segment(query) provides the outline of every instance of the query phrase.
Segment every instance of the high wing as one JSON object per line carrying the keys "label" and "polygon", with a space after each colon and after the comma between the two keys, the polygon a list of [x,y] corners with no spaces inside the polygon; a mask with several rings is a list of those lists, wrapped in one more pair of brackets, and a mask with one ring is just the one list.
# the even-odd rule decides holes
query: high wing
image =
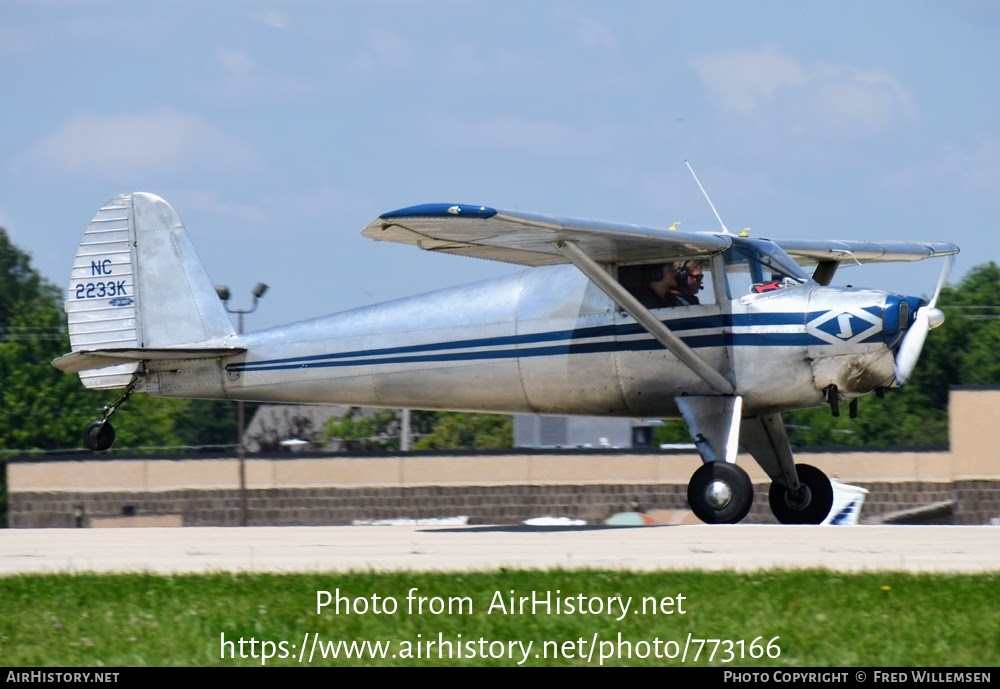
{"label": "high wing", "polygon": [[957,254],[960,248],[950,243],[937,242],[881,241],[847,240],[772,240],[799,263],[834,262],[849,262],[853,263],[914,261]]}
{"label": "high wing", "polygon": [[730,248],[733,236],[719,233],[695,233],[625,224],[586,220],[460,204],[423,204],[385,213],[363,229],[362,235],[377,240],[410,244],[426,250],[474,257],[530,266],[536,266],[569,262],[566,256],[555,247],[558,242],[572,242],[597,263],[659,262],[714,255]]}
{"label": "high wing", "polygon": [[[620,223],[613,223],[526,212],[499,210],[485,206],[437,203],[413,206],[385,213],[363,229],[362,234],[371,239],[409,244],[430,251],[468,256],[530,266],[570,262],[556,245],[561,242],[572,242],[594,261],[604,263],[660,262],[710,256],[725,251],[733,244],[734,235],[722,233],[695,233]],[[772,240],[800,264],[825,264],[912,261],[957,254],[959,247],[943,242],[839,240],[794,240]]]}

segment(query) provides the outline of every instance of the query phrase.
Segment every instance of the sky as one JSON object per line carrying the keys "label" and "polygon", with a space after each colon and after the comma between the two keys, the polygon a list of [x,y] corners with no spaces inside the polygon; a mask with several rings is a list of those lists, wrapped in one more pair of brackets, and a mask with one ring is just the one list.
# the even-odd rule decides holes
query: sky
{"label": "sky", "polygon": [[[233,308],[249,308],[255,282],[270,287],[245,324],[251,330],[514,272],[520,267],[367,240],[359,231],[383,212],[421,203],[462,203],[660,227],[679,221],[682,231],[719,231],[719,223],[684,162],[689,160],[728,229],[771,238],[923,240],[954,242],[961,248],[948,282],[955,284],[971,267],[1000,259],[995,221],[1000,197],[1000,5],[990,0],[687,1],[403,0],[277,1],[0,0],[0,223],[48,281],[66,286],[78,242],[99,206],[119,192],[148,191],[165,198],[181,216],[213,282],[230,286]],[[842,268],[835,281],[927,296],[933,292],[944,261]]]}

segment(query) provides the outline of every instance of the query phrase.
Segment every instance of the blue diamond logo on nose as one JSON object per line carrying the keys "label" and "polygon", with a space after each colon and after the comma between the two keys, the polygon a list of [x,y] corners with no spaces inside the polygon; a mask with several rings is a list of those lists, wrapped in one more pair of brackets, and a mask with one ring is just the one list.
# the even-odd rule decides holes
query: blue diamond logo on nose
{"label": "blue diamond logo on nose", "polygon": [[859,342],[877,333],[881,328],[881,318],[862,309],[849,309],[842,311],[830,311],[821,315],[807,323],[807,331],[813,335],[831,344]]}

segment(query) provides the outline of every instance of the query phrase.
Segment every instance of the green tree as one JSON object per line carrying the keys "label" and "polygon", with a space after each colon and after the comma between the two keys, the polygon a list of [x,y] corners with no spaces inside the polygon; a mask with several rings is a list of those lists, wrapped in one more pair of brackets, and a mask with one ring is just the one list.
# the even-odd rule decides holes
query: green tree
{"label": "green tree", "polygon": [[58,300],[59,292],[55,287],[47,283],[31,265],[30,256],[16,247],[10,240],[6,230],[0,226],[0,340],[4,339],[5,333],[15,312],[42,302],[52,303]]}
{"label": "green tree", "polygon": [[510,415],[491,414],[447,412],[439,412],[432,430],[415,441],[413,447],[420,450],[439,449],[464,449],[477,450],[509,448],[513,446],[513,419]]}
{"label": "green tree", "polygon": [[329,444],[335,441],[339,441],[341,448],[349,451],[398,450],[400,446],[400,423],[398,411],[390,409],[375,409],[351,407],[343,417],[330,419],[317,437],[322,444]]}
{"label": "green tree", "polygon": [[[9,242],[6,232],[0,228],[0,311],[0,423],[0,450],[6,455],[13,452],[74,450],[82,448],[82,431],[87,422],[101,417],[102,409],[120,394],[120,390],[87,390],[76,374],[62,372],[52,366],[51,361],[70,350],[65,320],[58,289],[45,281],[30,264],[30,257]],[[155,399],[137,394],[115,414],[114,423],[120,438],[127,438],[130,447],[159,448],[175,444],[173,416],[190,403],[183,400]]]}
{"label": "green tree", "polygon": [[[449,449],[500,449],[513,447],[513,419],[509,415],[427,411],[414,409],[411,413],[412,450]],[[399,411],[394,409],[376,409],[353,407],[342,418],[329,420],[318,438],[323,444],[338,441],[344,450],[400,450],[401,422]]]}
{"label": "green tree", "polygon": [[956,383],[966,385],[994,385],[1000,382],[1000,358],[996,355],[1000,341],[1000,269],[994,261],[972,268],[962,281],[958,289],[945,288],[937,304],[945,312],[947,320],[945,326],[953,340],[953,346],[961,347],[960,356],[956,357],[957,352],[938,346],[937,356],[948,359],[959,359],[954,368],[957,372]]}
{"label": "green tree", "polygon": [[[234,447],[237,442],[237,432],[238,424],[236,403],[228,400],[184,400],[173,415],[174,423],[174,444],[187,448],[208,449],[223,447]],[[258,405],[245,402],[245,416],[248,424]]]}
{"label": "green tree", "polygon": [[679,419],[665,419],[662,426],[655,427],[653,430],[653,447],[658,447],[663,444],[691,444],[693,440],[687,426],[683,420]]}
{"label": "green tree", "polygon": [[[30,256],[12,244],[5,228],[0,227],[0,348],[13,337],[9,331],[16,311],[25,311],[45,300],[52,301],[56,300],[56,291],[45,283],[41,276],[30,264]],[[0,360],[0,423],[17,424],[23,422],[7,406],[5,393],[12,383],[4,376],[5,364]],[[0,434],[0,525],[6,526],[7,503],[5,453],[4,435]],[[30,332],[41,335],[41,329],[19,331],[18,338]],[[32,324],[18,327],[36,328]]]}
{"label": "green tree", "polygon": [[82,386],[77,376],[60,372],[51,365],[51,360],[68,351],[68,343],[59,313],[51,305],[26,308],[11,318],[6,339],[0,342],[0,408],[4,413],[3,426],[0,430],[0,450],[59,450],[79,447],[82,427],[93,416],[92,407],[99,407],[98,398]]}
{"label": "green tree", "polygon": [[[11,321],[7,339],[0,343],[0,409],[4,411],[5,423],[0,430],[0,451],[58,451],[82,449],[82,429],[90,421],[101,417],[102,409],[120,394],[121,390],[87,390],[76,374],[64,373],[52,366],[51,361],[69,350],[68,339],[64,331],[62,312],[52,305],[41,305],[16,313]],[[159,399],[137,394],[114,415],[114,425],[120,438],[126,439],[128,448],[161,451],[176,444],[173,417],[190,402],[183,400]],[[117,443],[116,449],[127,449],[123,443]]]}

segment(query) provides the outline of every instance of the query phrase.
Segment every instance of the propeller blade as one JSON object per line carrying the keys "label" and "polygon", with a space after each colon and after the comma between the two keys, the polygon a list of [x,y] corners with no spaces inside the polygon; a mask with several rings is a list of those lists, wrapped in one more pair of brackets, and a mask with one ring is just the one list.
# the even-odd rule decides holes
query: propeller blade
{"label": "propeller blade", "polygon": [[933,297],[927,305],[920,307],[917,311],[913,322],[900,344],[895,360],[895,376],[897,385],[902,386],[908,381],[918,361],[929,330],[942,324],[945,316],[936,306],[937,299],[944,285],[953,263],[953,257],[949,255],[942,269]]}
{"label": "propeller blade", "polygon": [[901,343],[895,358],[895,374],[896,382],[900,387],[907,382],[915,367],[918,360],[929,330],[928,311],[927,307],[921,307],[917,312],[913,323]]}
{"label": "propeller blade", "polygon": [[935,308],[938,297],[952,268],[954,260],[954,255],[948,255],[939,278],[934,294],[928,305],[928,308]]}

